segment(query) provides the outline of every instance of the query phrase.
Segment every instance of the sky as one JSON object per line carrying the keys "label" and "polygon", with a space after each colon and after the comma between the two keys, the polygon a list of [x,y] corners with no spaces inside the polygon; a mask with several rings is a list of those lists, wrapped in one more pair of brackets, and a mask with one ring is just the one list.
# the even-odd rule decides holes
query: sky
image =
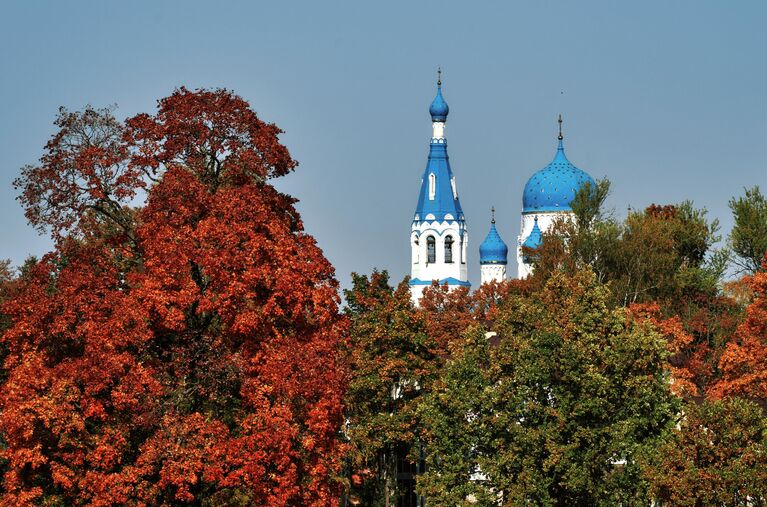
{"label": "sky", "polygon": [[691,200],[720,220],[724,237],[733,225],[727,201],[755,184],[767,190],[767,163],[763,154],[767,125],[767,30],[767,1],[630,1],[388,1],[383,2],[139,1],[124,2],[4,0],[0,24],[0,259],[9,258],[18,266],[28,255],[41,256],[53,245],[27,224],[11,183],[23,165],[36,162],[52,132],[56,109],[117,104],[120,118],[155,110],[156,101],[181,86],[230,89],[249,101],[261,118],[284,129],[281,139],[300,164],[296,172],[274,182],[279,189],[295,196],[306,227],[332,262],[342,286],[348,286],[351,272],[368,273],[374,268],[387,269],[395,282],[409,274],[409,231],[432,132],[428,107],[434,95],[437,66],[443,69],[443,93],[450,107],[447,129],[449,153],[469,231],[469,275],[475,288],[479,282],[478,248],[489,228],[490,207],[495,205],[498,230],[510,248],[510,276],[516,275],[513,253],[519,231],[522,191],[527,178],[554,158],[558,115],[563,114],[567,158],[596,178],[609,177],[613,187],[607,205],[620,218],[630,208]]}

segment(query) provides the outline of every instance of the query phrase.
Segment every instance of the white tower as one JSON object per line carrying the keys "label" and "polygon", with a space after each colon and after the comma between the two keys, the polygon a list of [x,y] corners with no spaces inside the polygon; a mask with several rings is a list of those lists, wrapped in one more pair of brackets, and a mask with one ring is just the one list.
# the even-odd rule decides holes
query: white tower
{"label": "white tower", "polygon": [[445,135],[445,124],[449,109],[441,93],[441,77],[438,73],[437,93],[429,109],[432,119],[433,131],[427,165],[422,179],[418,202],[411,228],[410,241],[412,254],[411,259],[411,277],[410,284],[413,303],[418,304],[424,288],[436,281],[441,285],[446,284],[450,287],[469,286],[467,268],[467,229],[457,190],[455,179],[451,170],[447,153],[447,143]]}
{"label": "white tower", "polygon": [[541,245],[543,233],[548,232],[558,219],[572,220],[574,216],[570,204],[581,185],[589,183],[593,189],[596,183],[588,174],[571,164],[565,155],[563,146],[562,119],[561,114],[558,119],[559,129],[557,152],[552,162],[532,175],[525,187],[523,195],[523,206],[517,250],[518,278],[525,278],[531,274],[533,265],[532,252]]}
{"label": "white tower", "polygon": [[480,254],[481,285],[492,281],[501,282],[506,279],[506,274],[508,247],[502,240],[495,227],[494,208],[491,208],[491,226],[487,236],[479,248]]}

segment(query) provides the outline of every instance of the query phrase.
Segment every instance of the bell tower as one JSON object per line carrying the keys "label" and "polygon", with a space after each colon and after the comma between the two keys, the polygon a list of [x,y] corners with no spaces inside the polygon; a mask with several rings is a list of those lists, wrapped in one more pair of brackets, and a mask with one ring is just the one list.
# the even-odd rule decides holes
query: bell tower
{"label": "bell tower", "polygon": [[469,286],[467,267],[467,232],[465,218],[460,204],[456,182],[449,163],[445,133],[445,125],[449,109],[442,95],[441,71],[438,70],[437,93],[429,108],[432,121],[432,134],[426,168],[423,174],[417,205],[411,226],[411,276],[410,285],[413,302],[417,305],[424,289],[435,281],[441,285],[446,284],[450,287]]}

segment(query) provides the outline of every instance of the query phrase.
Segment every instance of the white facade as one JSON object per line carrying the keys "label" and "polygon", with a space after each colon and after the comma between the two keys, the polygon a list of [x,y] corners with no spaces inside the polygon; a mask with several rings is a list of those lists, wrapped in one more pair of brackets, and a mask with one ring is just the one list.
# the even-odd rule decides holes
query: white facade
{"label": "white facade", "polygon": [[433,132],[432,139],[437,140],[445,140],[445,122],[439,121],[432,121],[433,128]]}
{"label": "white facade", "polygon": [[573,217],[572,211],[561,211],[557,212],[523,213],[521,219],[520,234],[518,237],[516,253],[517,263],[518,268],[517,273],[519,279],[527,278],[532,272],[533,267],[531,264],[525,263],[522,254],[522,245],[531,232],[534,226],[536,217],[537,217],[538,227],[544,234],[550,230],[557,219],[562,218],[569,220]]}
{"label": "white facade", "polygon": [[483,285],[489,282],[503,282],[506,278],[506,264],[483,264],[480,266],[481,276],[481,284]]}
{"label": "white facade", "polygon": [[[454,220],[439,222],[429,220],[428,215],[425,220],[414,220],[411,231],[411,279],[424,281],[443,280],[450,278],[464,282],[468,280],[467,257],[468,235],[465,223]],[[426,285],[411,285],[411,293],[413,302],[417,304]],[[456,287],[451,284],[451,288]]]}

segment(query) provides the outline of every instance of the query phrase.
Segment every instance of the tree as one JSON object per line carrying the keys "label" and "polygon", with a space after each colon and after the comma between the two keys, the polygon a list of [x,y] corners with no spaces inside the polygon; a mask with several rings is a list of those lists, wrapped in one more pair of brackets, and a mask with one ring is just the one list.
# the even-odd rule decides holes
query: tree
{"label": "tree", "polygon": [[742,272],[754,274],[762,268],[762,262],[767,250],[767,201],[757,185],[750,189],[745,189],[745,197],[733,198],[729,201],[729,206],[733,213],[734,225],[729,238],[731,248],[735,254],[733,262]]}
{"label": "tree", "polygon": [[498,457],[493,451],[493,428],[486,424],[488,418],[486,412],[492,405],[488,399],[496,374],[493,367],[489,342],[480,328],[475,328],[466,332],[462,340],[454,340],[451,345],[451,356],[432,392],[423,399],[419,406],[420,419],[424,421],[426,429],[427,459],[428,469],[418,480],[418,490],[428,500],[429,505],[446,506],[466,505],[472,503],[491,506],[499,500],[492,487],[485,483],[482,466]]}
{"label": "tree", "polygon": [[680,423],[664,444],[660,446],[645,470],[645,474],[651,485],[652,497],[662,501],[663,505],[696,507],[704,505],[739,506],[763,506],[767,504],[767,419],[758,405],[741,399],[731,398],[724,400],[685,405]]}
{"label": "tree", "polygon": [[394,288],[389,285],[387,272],[374,271],[369,277],[352,274],[352,288],[344,292],[347,303],[346,313],[351,323],[347,354],[351,375],[346,400],[347,433],[350,441],[350,465],[357,482],[351,495],[363,505],[389,505],[396,498],[407,493],[398,489],[397,476],[398,459],[402,468],[405,461],[418,462],[420,450],[418,446],[420,431],[416,410],[417,401],[424,392],[428,392],[445,358],[436,341],[427,333],[425,322],[416,311],[411,302],[409,285],[404,281]]}
{"label": "tree", "polygon": [[419,484],[433,505],[451,505],[468,503],[467,494],[480,503],[496,499],[505,504],[568,505],[646,505],[646,484],[640,480],[639,458],[651,449],[673,420],[677,399],[667,390],[666,343],[649,321],[631,318],[625,309],[609,309],[609,291],[597,282],[595,275],[587,270],[574,275],[554,274],[541,291],[527,296],[512,296],[502,301],[495,324],[499,335],[497,343],[483,341],[476,335],[467,335],[463,351],[455,353],[446,366],[440,384],[422,402],[427,426],[428,470]]}
{"label": "tree", "polygon": [[[345,291],[347,304],[346,313],[351,323],[348,355],[351,371],[351,379],[346,399],[347,433],[350,443],[351,499],[363,505],[385,505],[396,498],[414,494],[411,483],[422,470],[423,454],[429,450],[423,447],[422,434],[427,414],[421,410],[420,400],[432,390],[435,383],[440,381],[443,364],[462,342],[462,333],[473,327],[483,336],[489,322],[497,316],[497,306],[507,294],[521,292],[527,288],[525,283],[512,282],[488,284],[471,294],[463,289],[454,290],[435,284],[425,289],[417,309],[412,305],[409,285],[404,281],[395,288],[390,286],[387,272],[374,271],[369,277],[352,274],[352,289]],[[396,477],[411,476],[408,481],[397,481]]]}
{"label": "tree", "polygon": [[544,240],[535,257],[535,267],[531,283],[540,289],[552,275],[560,271],[574,273],[587,266],[593,270],[598,280],[610,289],[610,304],[632,308],[650,318],[664,333],[669,343],[675,388],[687,396],[704,396],[717,377],[717,365],[725,343],[729,340],[740,318],[741,306],[730,296],[722,293],[720,281],[727,262],[726,252],[712,248],[717,241],[718,222],[707,218],[705,210],[694,208],[691,202],[663,206],[652,205],[642,211],[632,212],[621,222],[600,210],[606,193],[606,182],[600,182],[594,192],[586,186],[578,192],[571,206],[578,219],[574,221],[559,221],[550,234],[544,234]]}
{"label": "tree", "polygon": [[737,328],[725,346],[718,363],[720,377],[711,390],[711,395],[716,398],[727,396],[740,396],[753,399],[767,406],[767,271],[761,270],[748,279],[753,295],[753,301],[746,307],[745,319]]}
{"label": "tree", "polygon": [[584,185],[577,193],[571,204],[575,219],[557,221],[550,232],[545,234],[543,243],[534,256],[533,283],[540,288],[551,275],[561,270],[573,273],[588,266],[602,283],[610,282],[615,303],[624,306],[636,303],[658,302],[662,305],[688,301],[700,295],[712,296],[718,294],[718,284],[725,267],[725,255],[711,249],[718,240],[718,220],[708,221],[705,210],[695,209],[689,200],[676,205],[652,205],[641,212],[633,212],[621,223],[602,210],[609,188],[609,182],[603,179],[594,186]]}
{"label": "tree", "polygon": [[[327,505],[339,496],[341,404],[346,375],[338,352],[347,328],[338,310],[337,284],[331,267],[312,237],[306,234],[290,197],[276,191],[268,181],[291,171],[297,164],[278,140],[279,129],[260,120],[245,101],[225,90],[180,90],[160,101],[156,115],[140,114],[120,124],[104,111],[69,112],[57,120],[60,130],[47,145],[40,165],[25,168],[19,181],[21,200],[33,225],[52,228],[57,248],[33,267],[3,308],[12,323],[1,339],[9,347],[7,380],[0,389],[0,427],[7,444],[3,505],[94,504]],[[127,201],[145,189],[146,205],[130,209]]]}
{"label": "tree", "polygon": [[135,197],[138,191],[146,187],[142,168],[130,163],[129,148],[124,138],[125,126],[112,115],[114,108],[97,109],[87,106],[82,112],[71,112],[61,107],[54,123],[60,129],[46,145],[39,165],[29,165],[22,168],[21,176],[14,181],[14,185],[20,192],[19,199],[23,204],[28,222],[42,232],[50,228],[54,238],[61,238],[64,233],[80,230],[81,225],[88,220],[107,221],[116,226],[134,242],[132,217],[125,205]]}

